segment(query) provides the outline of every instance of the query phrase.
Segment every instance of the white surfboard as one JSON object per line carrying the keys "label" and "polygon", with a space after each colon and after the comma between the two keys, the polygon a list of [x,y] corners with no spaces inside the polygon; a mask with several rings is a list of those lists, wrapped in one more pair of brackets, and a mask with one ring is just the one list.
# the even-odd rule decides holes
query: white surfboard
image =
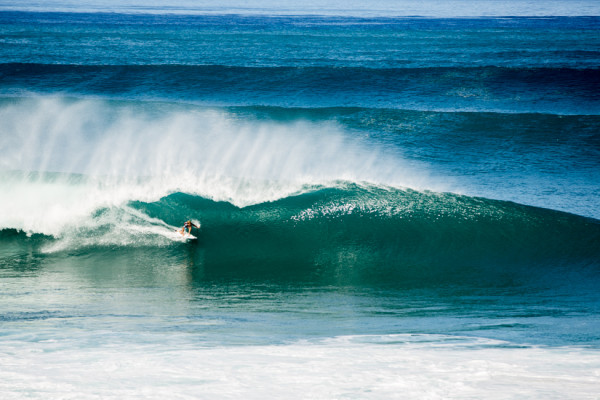
{"label": "white surfboard", "polygon": [[187,232],[182,234],[178,231],[178,232],[182,239],[187,241],[190,240],[196,240],[197,238],[197,237]]}
{"label": "white surfboard", "polygon": [[170,231],[166,236],[173,240],[186,242],[188,241],[197,240],[197,237],[186,232],[183,234],[178,230],[173,230],[175,231]]}
{"label": "white surfboard", "polygon": [[198,239],[198,238],[190,233],[183,233],[185,234],[181,235],[185,240],[194,240]]}

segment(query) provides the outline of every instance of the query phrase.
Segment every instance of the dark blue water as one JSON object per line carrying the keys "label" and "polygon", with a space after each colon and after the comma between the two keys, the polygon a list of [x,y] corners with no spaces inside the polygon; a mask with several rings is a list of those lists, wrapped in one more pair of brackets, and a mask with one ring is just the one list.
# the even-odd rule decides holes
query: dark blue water
{"label": "dark blue water", "polygon": [[[200,388],[220,398],[235,397],[245,378],[255,387],[250,397],[262,397],[269,366],[276,365],[282,383],[297,375],[292,363],[304,354],[320,377],[340,368],[333,398],[372,390],[370,398],[388,398],[405,384],[443,382],[432,398],[468,396],[453,385],[458,381],[483,397],[495,396],[488,389],[512,381],[511,393],[536,398],[548,388],[557,397],[589,398],[598,384],[600,253],[600,41],[598,16],[440,18],[348,15],[343,13],[209,13],[145,14],[0,11],[0,358],[16,372],[2,375],[14,398],[72,393],[82,396],[132,397],[128,384],[167,369],[148,386],[158,396],[165,387],[181,395]],[[365,367],[390,384],[390,393],[366,375],[354,390],[347,379]],[[195,241],[184,241],[176,231],[189,218],[201,225]],[[112,371],[122,386],[109,389],[94,377]],[[298,389],[321,387],[307,368]],[[50,366],[39,380],[25,365]],[[70,376],[84,365],[95,365],[75,382]],[[517,373],[503,362],[512,356],[523,369]],[[479,384],[474,377],[506,376]],[[352,366],[350,353],[367,366]],[[530,389],[532,376],[544,383]],[[419,398],[424,392],[417,388],[407,392]],[[571,379],[552,383],[558,375]],[[395,367],[409,365],[401,375]]]}

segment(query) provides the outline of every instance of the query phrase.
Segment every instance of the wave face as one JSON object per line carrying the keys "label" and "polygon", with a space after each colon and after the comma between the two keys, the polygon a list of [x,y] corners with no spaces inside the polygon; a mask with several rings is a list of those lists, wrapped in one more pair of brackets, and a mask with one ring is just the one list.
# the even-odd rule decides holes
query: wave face
{"label": "wave face", "polygon": [[262,278],[302,279],[346,285],[382,284],[399,285],[443,283],[494,285],[514,284],[514,281],[547,278],[566,269],[597,271],[600,253],[595,245],[600,238],[600,224],[595,220],[503,202],[454,195],[379,187],[341,184],[334,188],[324,188],[272,202],[239,209],[230,205],[184,194],[174,194],[153,203],[136,203],[134,207],[156,218],[180,219],[185,215],[201,215],[203,226],[201,241],[205,247],[204,262],[222,276],[255,279],[255,273]]}
{"label": "wave face", "polygon": [[[448,284],[488,286],[540,285],[557,284],[560,276],[566,279],[596,276],[599,267],[600,253],[596,245],[600,239],[600,223],[596,220],[554,211],[473,197],[339,182],[336,186],[305,188],[303,193],[240,208],[228,203],[186,193],[173,193],[154,201],[129,201],[119,206],[99,206],[86,214],[70,207],[71,215],[59,214],[64,220],[53,238],[34,234],[28,238],[14,229],[2,230],[2,242],[20,241],[22,246],[32,246],[43,253],[78,255],[139,249],[165,260],[182,253],[182,246],[191,246],[191,258],[204,269],[204,279],[232,279],[250,282],[272,281],[359,286],[412,286]],[[174,232],[180,223],[191,217],[201,220],[198,243],[182,243],[179,235]],[[56,185],[56,177],[35,178],[35,183],[40,193],[45,185]],[[77,191],[77,183],[73,183],[72,191]]]}

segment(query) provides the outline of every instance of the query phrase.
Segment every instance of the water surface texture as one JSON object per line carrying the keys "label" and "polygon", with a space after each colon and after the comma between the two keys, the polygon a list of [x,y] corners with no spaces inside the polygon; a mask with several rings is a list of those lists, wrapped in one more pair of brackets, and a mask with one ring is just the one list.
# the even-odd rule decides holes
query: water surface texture
{"label": "water surface texture", "polygon": [[[596,2],[461,1],[453,8],[423,2],[317,3],[266,2],[261,7],[233,1],[216,4],[116,2],[29,1],[22,4],[0,3],[0,398],[37,398],[250,398],[464,399],[469,398],[596,398],[600,387],[600,15]],[[176,232],[188,218],[201,226],[187,242]]]}

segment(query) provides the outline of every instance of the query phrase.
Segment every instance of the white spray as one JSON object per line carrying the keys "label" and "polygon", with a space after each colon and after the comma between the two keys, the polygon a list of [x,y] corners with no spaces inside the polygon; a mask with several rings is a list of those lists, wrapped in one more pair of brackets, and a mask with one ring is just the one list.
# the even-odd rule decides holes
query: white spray
{"label": "white spray", "polygon": [[90,215],[102,208],[122,208],[131,200],[154,201],[173,192],[184,192],[241,206],[276,200],[315,185],[330,185],[337,181],[367,182],[386,185],[418,187],[424,182],[424,175],[408,169],[398,154],[386,154],[380,147],[366,144],[350,136],[334,123],[301,121],[283,123],[243,119],[221,110],[150,103],[126,103],[95,100],[78,100],[42,97],[4,102],[0,107],[0,171],[4,171],[0,177],[0,228],[13,228],[28,232],[60,236],[68,229],[88,223]]}

